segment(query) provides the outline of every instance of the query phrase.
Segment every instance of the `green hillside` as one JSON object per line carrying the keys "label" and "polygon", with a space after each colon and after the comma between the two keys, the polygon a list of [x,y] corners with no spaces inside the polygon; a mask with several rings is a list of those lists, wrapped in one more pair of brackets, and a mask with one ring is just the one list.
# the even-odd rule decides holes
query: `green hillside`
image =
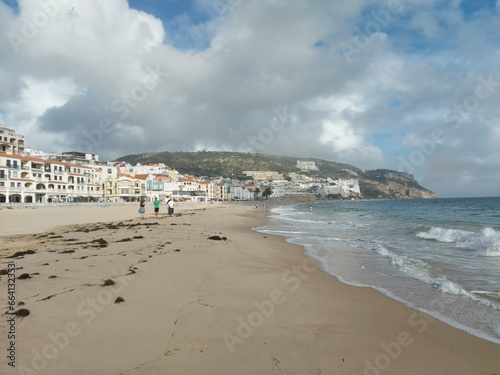
{"label": "green hillside", "polygon": [[[202,151],[198,152],[164,152],[128,155],[119,158],[115,161],[123,161],[134,165],[138,163],[143,164],[163,163],[177,170],[182,174],[211,177],[221,176],[240,179],[244,178],[244,171],[274,171],[286,175],[293,172],[302,174],[310,177],[340,179],[359,179],[361,193],[363,198],[381,198],[396,199],[419,198],[437,198],[436,194],[420,185],[412,176],[406,173],[383,169],[365,171],[354,166],[320,159],[232,152],[217,152]],[[314,171],[301,172],[296,166],[297,160],[306,161],[314,161],[318,170]]]}
{"label": "green hillside", "polygon": [[165,152],[142,154],[129,155],[118,158],[117,161],[124,161],[133,164],[139,163],[143,164],[156,163],[163,163],[170,167],[175,169],[182,173],[200,176],[206,176],[210,177],[219,176],[229,177],[236,176],[243,176],[243,172],[249,170],[270,170],[285,174],[293,172],[301,172],[295,167],[297,160],[311,161],[315,161],[319,171],[304,173],[310,176],[323,176],[339,178],[349,174],[342,169],[349,169],[359,171],[359,169],[353,166],[319,159],[256,154],[232,152],[217,152],[201,151],[199,152]]}

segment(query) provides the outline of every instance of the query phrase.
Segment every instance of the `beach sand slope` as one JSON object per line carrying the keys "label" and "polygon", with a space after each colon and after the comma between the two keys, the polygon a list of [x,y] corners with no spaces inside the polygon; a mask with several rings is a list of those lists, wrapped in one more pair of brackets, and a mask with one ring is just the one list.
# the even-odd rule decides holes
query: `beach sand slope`
{"label": "beach sand slope", "polygon": [[[403,305],[371,289],[346,285],[321,271],[312,260],[304,256],[303,248],[288,243],[282,238],[254,232],[250,228],[262,224],[261,211],[247,205],[177,205],[177,216],[156,218],[151,215],[141,221],[134,207],[81,209],[65,209],[47,214],[45,209],[0,213],[12,229],[2,237],[0,248],[0,270],[8,270],[9,263],[16,267],[16,311],[27,309],[30,315],[16,318],[16,368],[9,367],[5,354],[0,361],[0,374],[144,375],[165,374],[364,374],[446,375],[500,374],[500,345],[477,338]],[[3,353],[7,353],[9,327],[7,275],[0,275],[1,308],[0,331]],[[44,223],[30,224],[38,215],[45,217]]]}

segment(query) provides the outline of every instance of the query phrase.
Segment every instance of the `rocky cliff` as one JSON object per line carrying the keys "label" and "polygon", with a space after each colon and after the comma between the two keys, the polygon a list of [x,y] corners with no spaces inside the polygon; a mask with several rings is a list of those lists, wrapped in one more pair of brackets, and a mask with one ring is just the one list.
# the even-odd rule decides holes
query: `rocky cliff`
{"label": "rocky cliff", "polygon": [[439,197],[435,193],[423,187],[415,180],[413,176],[407,173],[388,170],[382,170],[378,170],[366,171],[361,173],[359,178],[360,190],[364,198],[406,199],[417,199],[421,198],[426,199],[435,198]]}

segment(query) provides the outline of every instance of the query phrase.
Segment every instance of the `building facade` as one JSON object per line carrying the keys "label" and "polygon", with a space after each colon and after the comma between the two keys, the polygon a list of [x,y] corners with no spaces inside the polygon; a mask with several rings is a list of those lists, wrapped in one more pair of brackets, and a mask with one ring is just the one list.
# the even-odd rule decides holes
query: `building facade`
{"label": "building facade", "polygon": [[79,165],[56,160],[49,160],[19,155],[0,153],[0,203],[41,203],[87,201],[97,201],[103,199],[103,191],[99,171],[92,167]]}

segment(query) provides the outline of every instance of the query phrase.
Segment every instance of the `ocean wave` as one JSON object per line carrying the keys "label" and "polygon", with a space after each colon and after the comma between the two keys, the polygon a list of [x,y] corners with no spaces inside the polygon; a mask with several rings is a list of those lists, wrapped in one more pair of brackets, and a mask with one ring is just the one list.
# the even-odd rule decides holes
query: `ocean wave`
{"label": "ocean wave", "polygon": [[480,233],[455,229],[448,229],[437,227],[433,227],[430,229],[416,234],[417,237],[424,239],[433,240],[446,243],[455,243],[457,247],[465,249],[483,252],[485,256],[500,257],[500,233],[491,228],[483,228]]}
{"label": "ocean wave", "polygon": [[468,241],[471,236],[475,236],[475,233],[467,231],[454,229],[446,229],[438,227],[433,227],[425,232],[418,232],[417,237],[425,239],[435,240],[439,242],[451,243],[456,242],[464,242]]}
{"label": "ocean wave", "polygon": [[431,266],[426,262],[408,257],[399,255],[382,246],[377,246],[377,252],[378,254],[387,258],[390,259],[392,264],[398,267],[399,270],[414,278],[432,286],[434,288],[442,292],[455,295],[459,295],[467,297],[475,301],[483,304],[496,310],[500,310],[500,305],[473,292],[469,292],[460,285],[459,284],[449,280],[444,276],[432,276],[433,271]]}

